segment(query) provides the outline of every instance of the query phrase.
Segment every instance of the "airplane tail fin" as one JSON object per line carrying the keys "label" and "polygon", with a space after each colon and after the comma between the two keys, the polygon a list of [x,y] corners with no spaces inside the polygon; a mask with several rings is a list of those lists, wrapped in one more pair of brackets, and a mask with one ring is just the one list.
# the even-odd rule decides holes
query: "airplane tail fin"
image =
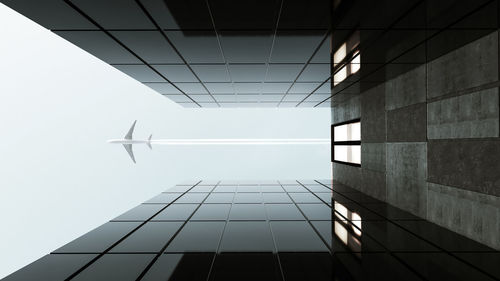
{"label": "airplane tail fin", "polygon": [[151,134],[148,139],[147,143],[146,143],[148,147],[152,150],[151,140],[152,138],[152,134]]}

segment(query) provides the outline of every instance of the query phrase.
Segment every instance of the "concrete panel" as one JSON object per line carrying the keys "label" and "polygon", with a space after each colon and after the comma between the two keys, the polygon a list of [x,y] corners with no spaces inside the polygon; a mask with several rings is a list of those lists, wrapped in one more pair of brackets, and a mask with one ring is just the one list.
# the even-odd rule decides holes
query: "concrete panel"
{"label": "concrete panel", "polygon": [[478,86],[498,80],[498,35],[496,31],[438,58],[428,63],[427,76],[427,98],[434,98],[455,93],[458,91]]}
{"label": "concrete panel", "polygon": [[333,173],[333,179],[341,183],[356,189],[361,190],[362,180],[362,173],[361,168],[343,164],[336,163],[332,163]]}
{"label": "concrete panel", "polygon": [[466,138],[499,137],[499,99],[498,88],[493,88],[469,94],[437,101],[428,104],[427,121],[428,139]]}
{"label": "concrete panel", "polygon": [[492,196],[442,185],[430,183],[428,185],[428,201],[427,218],[431,221],[496,249],[500,249],[500,239],[497,237],[500,232],[500,197]]}
{"label": "concrete panel", "polygon": [[385,96],[385,83],[372,88],[361,95],[361,109],[362,123],[361,121],[362,138],[363,142],[385,142],[386,138],[386,133]]}
{"label": "concrete panel", "polygon": [[368,170],[362,167],[362,180],[360,188],[361,191],[373,197],[386,202],[387,197],[386,196],[387,192],[386,185],[386,176],[384,172],[380,172]]}
{"label": "concrete panel", "polygon": [[396,176],[403,176],[415,179],[427,179],[427,149],[425,141],[420,143],[387,143],[386,148],[387,152],[386,157],[386,173]]}
{"label": "concrete panel", "polygon": [[487,139],[483,140],[479,139],[458,139],[454,140],[433,140],[428,142],[428,164],[429,174],[428,181],[434,183],[451,186],[482,193],[500,196],[500,139]]}
{"label": "concrete panel", "polygon": [[386,171],[387,193],[387,201],[392,204],[419,216],[425,217],[426,213],[426,200],[427,194],[426,190],[427,166],[427,151],[425,141],[418,143],[387,143],[386,148],[387,152],[386,157]]}
{"label": "concrete panel", "polygon": [[417,179],[403,175],[393,174],[387,174],[386,180],[387,184],[387,202],[413,214],[424,218],[426,217],[427,203],[427,183],[425,179]]}
{"label": "concrete panel", "polygon": [[390,111],[387,112],[387,142],[419,142],[426,141],[427,138],[426,133],[427,126],[426,121],[426,112],[427,108],[425,103],[421,103]]}
{"label": "concrete panel", "polygon": [[332,111],[333,119],[333,124],[360,118],[361,116],[361,106],[360,97],[361,96],[357,95],[344,101],[340,102],[332,102],[334,103]]}
{"label": "concrete panel", "polygon": [[392,110],[414,104],[421,103],[426,101],[426,65],[422,65],[397,77],[387,82],[385,90],[385,102],[386,110]]}
{"label": "concrete panel", "polygon": [[361,156],[362,166],[363,170],[369,170],[383,172],[385,173],[385,166],[386,158],[385,160],[386,152],[386,147],[385,143],[367,143],[363,142],[361,146]]}

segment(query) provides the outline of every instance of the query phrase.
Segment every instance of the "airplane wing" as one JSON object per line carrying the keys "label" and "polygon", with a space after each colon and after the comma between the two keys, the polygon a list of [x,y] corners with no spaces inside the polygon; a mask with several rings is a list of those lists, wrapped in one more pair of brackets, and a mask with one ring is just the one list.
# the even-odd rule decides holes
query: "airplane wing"
{"label": "airplane wing", "polygon": [[137,120],[135,120],[132,125],[127,134],[125,135],[124,139],[132,139],[133,132],[136,124]]}
{"label": "airplane wing", "polygon": [[[132,148],[132,144],[123,144],[124,147],[127,152],[131,158],[134,163],[136,163]],[[135,125],[135,122],[134,123]]]}

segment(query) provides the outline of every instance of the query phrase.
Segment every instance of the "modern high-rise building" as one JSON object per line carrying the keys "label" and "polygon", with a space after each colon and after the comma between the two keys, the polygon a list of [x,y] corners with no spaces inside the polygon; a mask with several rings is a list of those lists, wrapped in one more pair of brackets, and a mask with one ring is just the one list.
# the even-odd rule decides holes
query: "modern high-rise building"
{"label": "modern high-rise building", "polygon": [[231,0],[2,0],[3,3],[165,96],[185,107],[331,107],[331,135],[332,179],[318,180],[234,182],[228,181],[196,181],[179,184],[95,229],[9,276],[5,280],[419,280],[500,280],[500,195],[499,0]]}

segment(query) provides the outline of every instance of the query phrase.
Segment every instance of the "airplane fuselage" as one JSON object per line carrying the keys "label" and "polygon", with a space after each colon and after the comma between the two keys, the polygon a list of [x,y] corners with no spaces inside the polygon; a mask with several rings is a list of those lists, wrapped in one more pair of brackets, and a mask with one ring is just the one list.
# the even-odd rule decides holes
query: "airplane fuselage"
{"label": "airplane fuselage", "polygon": [[141,140],[123,139],[110,139],[112,140],[108,140],[108,143],[128,144],[146,144],[151,142],[148,140]]}

